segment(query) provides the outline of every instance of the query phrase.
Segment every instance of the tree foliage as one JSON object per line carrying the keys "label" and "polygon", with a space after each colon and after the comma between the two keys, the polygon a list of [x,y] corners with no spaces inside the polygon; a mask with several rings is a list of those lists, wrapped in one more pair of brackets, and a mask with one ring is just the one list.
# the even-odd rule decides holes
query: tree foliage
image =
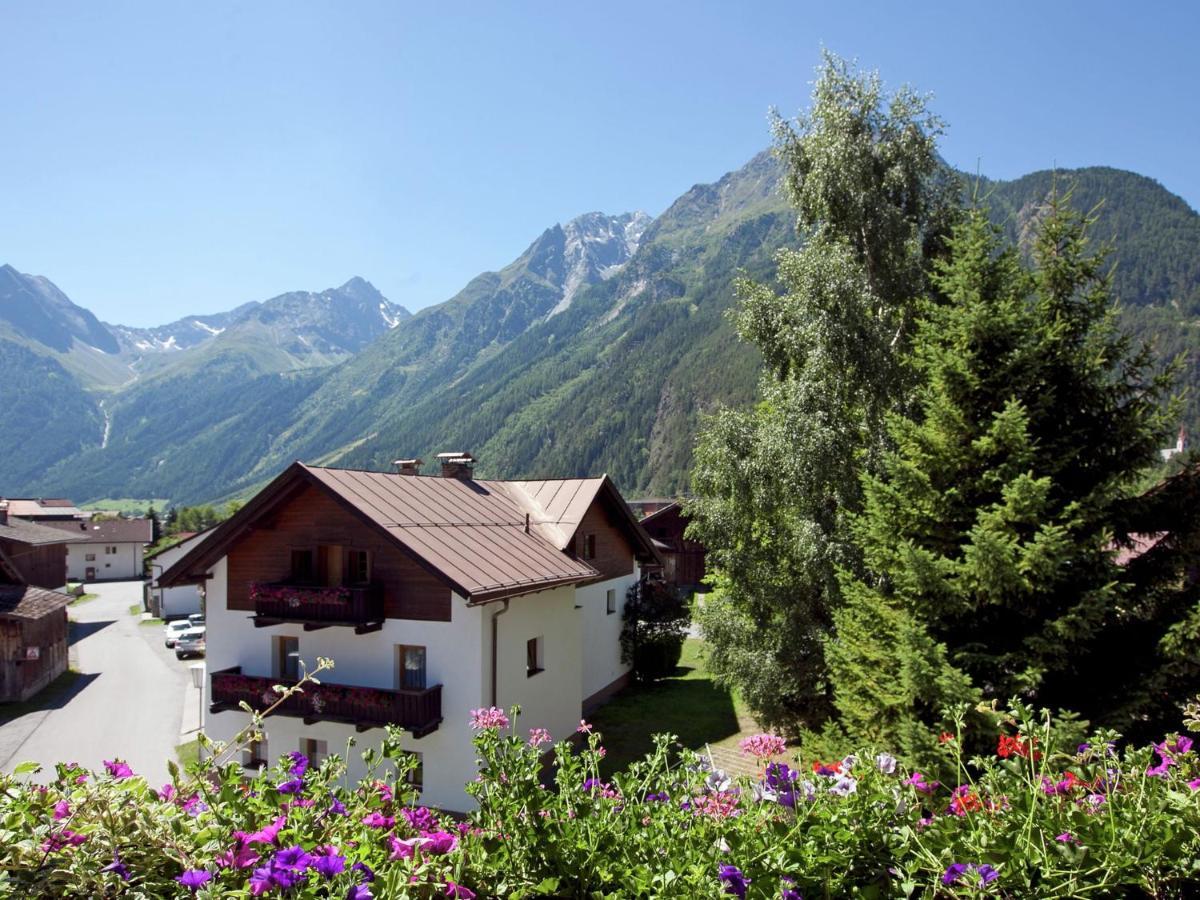
{"label": "tree foliage", "polygon": [[[1137,585],[1115,558],[1114,538],[1129,541],[1138,486],[1161,445],[1174,410],[1167,402],[1174,372],[1156,370],[1148,347],[1134,345],[1118,326],[1103,254],[1091,251],[1086,220],[1062,197],[1054,197],[1036,228],[1029,271],[1012,248],[1004,249],[982,211],[973,212],[951,239],[951,258],[937,268],[937,297],[923,304],[909,363],[918,383],[911,411],[888,418],[892,445],[878,471],[863,473],[864,506],[853,527],[866,566],[840,573],[846,605],[834,615],[837,638],[830,655],[839,714],[849,730],[893,741],[914,758],[931,754],[930,731],[948,704],[1018,694],[1044,704],[1071,707],[1106,724],[1132,727],[1129,712],[1147,699],[1145,678],[1162,665],[1121,651],[1121,642],[1148,625],[1154,639],[1142,651],[1152,657],[1165,628],[1160,605],[1146,599],[1156,578]],[[1178,586],[1179,567],[1166,566],[1156,580]],[[1136,525],[1157,530],[1166,520],[1150,514]]]}
{"label": "tree foliage", "polygon": [[786,727],[822,721],[831,711],[824,648],[839,595],[836,570],[858,568],[846,516],[860,506],[859,468],[879,455],[884,416],[902,394],[903,376],[896,360],[907,341],[913,303],[924,292],[931,253],[952,210],[934,143],[941,122],[926,111],[924,100],[906,88],[886,97],[877,74],[861,74],[839,58],[827,54],[815,88],[811,112],[793,125],[775,118],[776,152],[787,168],[785,186],[798,211],[803,248],[777,254],[780,292],[745,278],[738,283],[738,333],[761,351],[766,364],[757,405],[748,410],[721,409],[704,427],[695,454],[691,534],[707,545],[720,589],[706,606],[701,622],[713,647],[709,666],[723,682],[736,685],[764,720]]}
{"label": "tree foliage", "polygon": [[677,588],[665,582],[642,579],[630,586],[626,596],[620,640],[623,662],[633,666],[634,677],[643,681],[663,677],[673,673],[679,661],[691,616],[689,605]]}

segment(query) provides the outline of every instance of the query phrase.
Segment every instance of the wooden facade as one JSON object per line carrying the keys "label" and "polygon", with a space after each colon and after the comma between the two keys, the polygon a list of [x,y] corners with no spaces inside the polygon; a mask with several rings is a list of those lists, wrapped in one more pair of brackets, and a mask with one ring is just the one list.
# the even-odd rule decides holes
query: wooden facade
{"label": "wooden facade", "polygon": [[[406,553],[324,491],[307,484],[291,495],[268,519],[257,524],[230,548],[228,559],[228,609],[254,612],[255,604],[249,593],[252,583],[268,584],[288,581],[293,575],[293,551],[312,551],[314,559],[338,559],[338,564],[326,563],[320,577],[340,584],[350,574],[341,570],[346,551],[366,551],[369,561],[369,581],[383,592],[384,614],[388,618],[440,621],[451,620],[451,590],[445,582],[422,567]],[[340,548],[334,553],[320,548]]]}
{"label": "wooden facade", "polygon": [[55,544],[29,545],[6,540],[0,537],[0,549],[15,570],[19,580],[26,584],[53,590],[61,588],[66,584],[66,545],[62,543]]}
{"label": "wooden facade", "polygon": [[[68,665],[68,622],[66,608],[69,597],[55,594],[50,596],[62,599],[45,603],[45,608],[37,617],[0,613],[0,701],[7,702],[23,701],[31,697],[64,672]],[[5,587],[6,593],[14,589]]]}
{"label": "wooden facade", "polygon": [[634,546],[618,526],[613,516],[602,503],[593,503],[581,519],[568,550],[575,558],[585,561],[600,572],[600,581],[632,574],[634,566]]}
{"label": "wooden facade", "polygon": [[699,542],[683,537],[688,522],[679,503],[674,503],[653,513],[642,520],[641,524],[650,537],[659,543],[664,562],[663,576],[667,582],[684,589],[695,589],[701,586],[706,573],[706,548]]}

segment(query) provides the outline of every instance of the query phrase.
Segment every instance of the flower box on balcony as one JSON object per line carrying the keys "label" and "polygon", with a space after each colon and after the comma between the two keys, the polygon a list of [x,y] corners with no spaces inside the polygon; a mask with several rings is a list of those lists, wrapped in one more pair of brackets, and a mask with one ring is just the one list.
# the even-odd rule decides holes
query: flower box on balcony
{"label": "flower box on balcony", "polygon": [[358,633],[377,630],[382,627],[384,616],[382,591],[378,585],[350,586],[335,586],[256,582],[249,585],[249,596],[254,605],[256,626],[267,626],[287,622],[301,622],[307,630],[335,626],[354,627]]}

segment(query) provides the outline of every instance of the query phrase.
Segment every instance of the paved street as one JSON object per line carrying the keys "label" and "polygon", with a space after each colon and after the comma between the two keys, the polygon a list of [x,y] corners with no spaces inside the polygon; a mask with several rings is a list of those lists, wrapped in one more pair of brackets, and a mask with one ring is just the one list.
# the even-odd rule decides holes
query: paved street
{"label": "paved street", "polygon": [[[71,608],[71,664],[80,674],[71,693],[57,707],[31,712],[0,726],[0,769],[11,772],[17,764],[29,760],[40,762],[50,771],[37,777],[47,781],[55,761],[76,761],[89,768],[102,768],[104,759],[119,757],[127,761],[136,773],[146,775],[151,785],[158,786],[168,780],[166,761],[173,758],[182,728],[195,730],[194,716],[198,710],[187,669],[189,661],[180,662],[162,645],[162,627],[141,626],[128,607],[141,601],[142,582],[119,582],[87,586],[99,598]],[[193,721],[182,723],[185,696],[193,713]]]}

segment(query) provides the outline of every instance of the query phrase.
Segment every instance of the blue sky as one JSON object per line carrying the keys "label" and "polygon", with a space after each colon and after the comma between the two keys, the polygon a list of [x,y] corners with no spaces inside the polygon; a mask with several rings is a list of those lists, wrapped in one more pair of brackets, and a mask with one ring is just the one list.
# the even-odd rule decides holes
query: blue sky
{"label": "blue sky", "polygon": [[941,151],[951,163],[1003,179],[1041,168],[1103,164],[1139,171],[1200,207],[1200,103],[1197,99],[1200,4],[1186,3],[971,3],[735,3],[675,2],[405,4],[398,2],[34,2],[0,5],[0,117],[0,262],[48,277],[105,321],[146,326],[299,289],[321,290],[359,274],[413,310],[449,298],[478,272],[507,264],[546,227],[589,210],[660,212],[691,184],[714,180],[768,145],[767,109],[791,114],[804,107],[822,45],[934,96],[932,107],[949,123]]}

